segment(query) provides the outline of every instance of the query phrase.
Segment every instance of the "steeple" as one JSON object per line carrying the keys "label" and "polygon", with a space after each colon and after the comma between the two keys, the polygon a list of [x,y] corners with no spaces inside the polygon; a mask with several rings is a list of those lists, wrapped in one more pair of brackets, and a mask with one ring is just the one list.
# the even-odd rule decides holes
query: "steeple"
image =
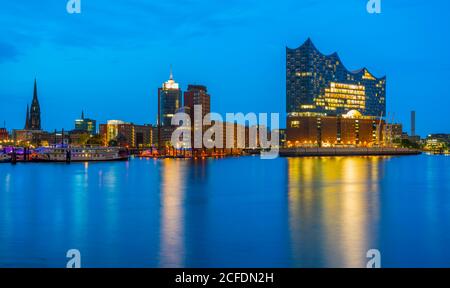
{"label": "steeple", "polygon": [[25,126],[24,124],[24,129],[27,130],[30,128],[30,117],[29,119],[30,114],[29,110],[29,106],[27,103],[26,117]]}
{"label": "steeple", "polygon": [[36,100],[37,102],[37,81],[35,77],[34,86],[33,101]]}
{"label": "steeple", "polygon": [[38,98],[37,87],[37,82],[36,77],[34,83],[34,87],[33,98],[31,108],[29,114],[30,114],[29,123],[29,129],[32,130],[41,130],[41,120],[40,107]]}

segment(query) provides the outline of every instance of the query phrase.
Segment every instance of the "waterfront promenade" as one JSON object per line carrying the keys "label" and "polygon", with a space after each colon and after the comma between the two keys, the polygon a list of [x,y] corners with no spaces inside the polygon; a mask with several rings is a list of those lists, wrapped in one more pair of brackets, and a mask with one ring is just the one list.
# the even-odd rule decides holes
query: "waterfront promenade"
{"label": "waterfront promenade", "polygon": [[385,156],[396,155],[418,155],[423,153],[419,150],[404,148],[382,147],[351,147],[347,148],[341,147],[308,147],[306,148],[288,148],[280,149],[280,156],[285,157],[292,157],[315,156],[380,156],[387,155]]}

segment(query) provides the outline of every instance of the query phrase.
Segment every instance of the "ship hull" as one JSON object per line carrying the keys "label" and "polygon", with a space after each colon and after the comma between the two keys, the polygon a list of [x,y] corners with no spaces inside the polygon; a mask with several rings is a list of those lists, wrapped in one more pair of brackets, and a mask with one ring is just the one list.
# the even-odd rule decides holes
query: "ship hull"
{"label": "ship hull", "polygon": [[0,155],[0,163],[10,163],[11,161],[11,157],[8,155]]}
{"label": "ship hull", "polygon": [[124,161],[128,160],[129,156],[127,152],[117,148],[56,148],[54,149],[49,149],[34,156],[31,160],[33,162],[58,162],[62,163],[83,162],[103,162],[120,161]]}

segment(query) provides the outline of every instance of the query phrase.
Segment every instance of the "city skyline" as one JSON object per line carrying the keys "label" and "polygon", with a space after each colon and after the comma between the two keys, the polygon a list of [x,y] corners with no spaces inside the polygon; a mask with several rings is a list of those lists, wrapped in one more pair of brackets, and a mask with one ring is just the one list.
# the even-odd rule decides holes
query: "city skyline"
{"label": "city skyline", "polygon": [[[138,123],[156,123],[155,91],[166,78],[171,63],[183,91],[191,84],[204,84],[215,98],[211,104],[214,112],[281,112],[281,123],[285,123],[285,47],[297,47],[309,37],[325,55],[337,50],[349,71],[357,69],[363,64],[375,75],[387,75],[387,109],[394,121],[404,123],[404,131],[409,131],[409,115],[411,110],[417,111],[417,134],[422,135],[449,131],[449,125],[444,117],[449,100],[444,84],[450,65],[450,58],[444,52],[450,43],[439,35],[445,35],[448,20],[438,16],[449,4],[442,1],[441,6],[427,7],[423,1],[405,1],[401,3],[383,3],[383,14],[369,15],[365,10],[365,4],[355,0],[348,3],[334,3],[330,1],[297,3],[285,1],[305,17],[296,22],[286,16],[287,8],[271,3],[253,3],[252,10],[248,10],[241,5],[224,5],[215,3],[205,8],[202,1],[195,1],[194,8],[201,8],[206,16],[197,21],[183,12],[186,7],[179,1],[150,5],[134,2],[126,4],[113,4],[99,1],[95,3],[86,2],[81,15],[69,15],[56,4],[39,5],[31,2],[25,9],[14,3],[6,3],[0,13],[1,33],[5,36],[0,43],[0,97],[10,105],[0,105],[0,121],[6,120],[8,130],[20,129],[23,124],[23,112],[32,92],[32,80],[36,76],[39,83],[39,97],[42,113],[42,127],[46,130],[70,128],[82,108],[101,124],[110,119],[121,119]],[[183,17],[179,20],[167,23],[159,17],[155,20],[145,20],[158,7],[163,15],[170,12]],[[277,13],[272,16],[273,25],[265,24],[261,12],[273,8]],[[319,13],[329,17],[323,23],[313,20]],[[47,29],[37,31],[30,23],[37,23]],[[128,24],[133,15],[142,25]],[[168,24],[160,29],[156,28],[155,21]],[[354,32],[349,35],[344,28],[350,24]],[[127,6],[127,14],[121,14],[122,5]],[[8,11],[14,11],[14,26]],[[366,21],[364,27],[357,27],[357,22]],[[351,19],[337,20],[350,13]],[[222,45],[228,40],[234,45]],[[341,12],[339,17],[333,14],[337,11]],[[124,108],[123,102],[131,104]],[[38,9],[41,13],[31,14]]]}

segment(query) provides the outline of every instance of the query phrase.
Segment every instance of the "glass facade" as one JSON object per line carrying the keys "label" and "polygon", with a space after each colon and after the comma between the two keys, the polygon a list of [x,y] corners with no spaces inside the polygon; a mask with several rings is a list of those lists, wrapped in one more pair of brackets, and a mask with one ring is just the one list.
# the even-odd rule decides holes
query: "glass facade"
{"label": "glass facade", "polygon": [[175,82],[171,72],[170,78],[167,82],[163,83],[162,88],[158,88],[158,125],[163,126],[171,126],[171,121],[173,117],[177,110],[181,107],[182,101],[182,95],[180,87],[179,89],[179,84]]}
{"label": "glass facade", "polygon": [[87,133],[91,135],[93,135],[97,134],[96,124],[96,120],[88,119],[82,118],[84,119],[79,119],[75,120],[75,130],[82,131]]}
{"label": "glass facade", "polygon": [[314,114],[336,116],[342,115],[352,110],[356,110],[364,116],[371,116],[378,117],[385,116],[386,104],[386,77],[378,78],[374,76],[365,68],[352,72],[347,70],[341,61],[337,53],[326,55],[322,54],[314,45],[309,38],[303,45],[296,49],[287,48],[287,57],[286,61],[287,67],[286,82],[287,112],[290,116]]}

